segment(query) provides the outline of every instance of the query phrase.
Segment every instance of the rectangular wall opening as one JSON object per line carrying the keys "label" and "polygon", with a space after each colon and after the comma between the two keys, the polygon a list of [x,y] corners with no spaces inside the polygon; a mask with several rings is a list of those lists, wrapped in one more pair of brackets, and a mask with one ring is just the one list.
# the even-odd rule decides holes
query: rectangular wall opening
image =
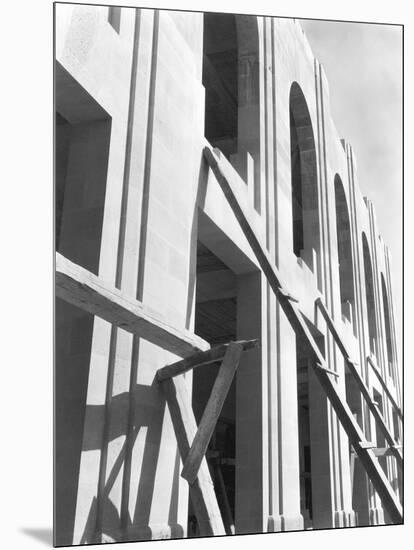
{"label": "rectangular wall opening", "polygon": [[55,212],[55,227],[56,249],[67,258],[93,272],[98,274],[105,197],[111,128],[111,117],[63,67],[60,63],[56,62],[55,79],[56,90],[55,97],[56,108],[55,157],[55,195],[56,199]]}
{"label": "rectangular wall opening", "polygon": [[[197,276],[195,318],[195,333],[214,346],[236,340],[237,324],[237,297],[236,276],[227,266],[204,245],[198,240],[197,247]],[[233,380],[208,448],[206,456],[222,517],[228,534],[234,533],[235,503],[235,470],[236,450],[235,446],[236,428],[236,375]],[[199,423],[211,392],[220,364],[218,363],[193,370],[193,383],[192,404],[197,423]],[[198,526],[190,503],[189,512],[188,536],[198,536]]]}
{"label": "rectangular wall opening", "polygon": [[236,22],[234,14],[224,14],[204,13],[203,84],[206,90],[205,111],[205,137],[214,147],[218,147],[223,153],[228,158],[237,151],[238,113],[238,52]]}
{"label": "rectangular wall opening", "polygon": [[[67,258],[98,275],[105,198],[111,127],[111,117],[65,69],[60,63],[55,62],[55,236],[56,250]],[[91,353],[94,317],[60,299],[56,299],[55,381],[55,522],[58,545],[71,545],[73,540],[81,455]]]}

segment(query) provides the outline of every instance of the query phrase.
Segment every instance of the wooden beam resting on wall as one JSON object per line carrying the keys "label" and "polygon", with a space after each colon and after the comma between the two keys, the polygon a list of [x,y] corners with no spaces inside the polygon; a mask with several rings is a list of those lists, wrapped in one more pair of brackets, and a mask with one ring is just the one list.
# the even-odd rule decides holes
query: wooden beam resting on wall
{"label": "wooden beam resting on wall", "polygon": [[317,362],[326,369],[326,362],[301,313],[295,302],[286,297],[287,287],[283,283],[278,269],[274,264],[259,236],[255,231],[248,212],[241,204],[238,199],[238,192],[227,164],[222,159],[219,151],[212,151],[210,147],[205,147],[203,151],[204,157],[215,176],[242,230],[252,249],[269,284],[279,301],[281,308],[298,336],[302,338],[308,349],[312,359],[310,363],[319,382],[326,394],[338,418],[367,473],[371,481],[391,519],[395,523],[402,523],[403,519],[402,508],[400,503],[372,450],[360,447],[360,442],[365,440],[364,434],[357,423],[346,401],[341,388],[330,378],[330,374],[323,369],[316,367]]}
{"label": "wooden beam resting on wall", "polygon": [[57,253],[56,258],[56,270],[55,279],[56,297],[60,298],[127,331],[137,335],[181,357],[186,357],[200,351],[207,351],[210,347],[207,342],[184,328],[179,330],[166,323],[160,314],[106,282],[94,274]]}

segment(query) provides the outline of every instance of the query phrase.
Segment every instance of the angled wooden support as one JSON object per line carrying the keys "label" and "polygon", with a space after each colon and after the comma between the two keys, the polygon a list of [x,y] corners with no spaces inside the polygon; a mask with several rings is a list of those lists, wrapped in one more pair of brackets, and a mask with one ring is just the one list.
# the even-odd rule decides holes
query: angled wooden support
{"label": "angled wooden support", "polygon": [[[338,346],[347,364],[349,370],[357,384],[357,385],[377,423],[387,442],[390,447],[396,448],[396,442],[385,421],[378,403],[373,400],[369,389],[365,383],[357,367],[357,363],[350,358],[350,355],[334,323],[321,299],[319,297],[315,303],[320,310],[334,339]],[[394,454],[397,461],[398,466],[402,468],[402,454],[397,449]]]}
{"label": "angled wooden support", "polygon": [[284,297],[297,303],[300,301],[295,297],[286,290],[283,288],[279,288],[278,292],[284,296]]}
{"label": "angled wooden support", "polygon": [[351,357],[347,350],[337,329],[326,307],[321,298],[317,298],[314,304],[318,307],[322,314],[334,339],[345,359],[351,361],[355,364],[357,362],[352,361]]}
{"label": "angled wooden support", "polygon": [[[328,325],[336,343],[341,351],[349,366],[357,367],[358,365],[357,361],[352,360],[333,321],[320,297],[314,302],[321,312],[327,324]],[[402,412],[384,380],[379,369],[370,356],[367,356],[367,362],[371,366],[388,398],[392,404],[401,420],[403,420]],[[357,372],[357,369],[352,369],[352,373]]]}
{"label": "angled wooden support", "polygon": [[[378,457],[382,457],[395,456],[394,452],[396,450],[391,447],[373,447],[372,450],[375,456]],[[355,451],[353,451],[353,455],[355,456]]]}
{"label": "angled wooden support", "polygon": [[[185,378],[177,377],[161,381],[160,385],[166,398],[170,413],[176,437],[181,459],[184,462],[188,454],[192,442],[197,431],[196,423],[191,406],[191,397],[187,389]],[[196,479],[189,487],[191,500],[200,530],[201,536],[226,535],[225,530],[206,459],[203,456]]]}
{"label": "angled wooden support", "polygon": [[228,347],[213,387],[190,450],[184,464],[183,470],[181,476],[192,484],[197,476],[202,460],[205,455],[209,443],[237,368],[243,351],[243,344],[231,342]]}
{"label": "angled wooden support", "polygon": [[[218,346],[204,352],[195,353],[192,356],[158,370],[156,376],[167,400],[182,462],[184,466],[181,476],[189,482],[191,499],[200,529],[202,535],[212,535],[225,534],[225,530],[205,457],[208,445],[214,430],[243,351],[254,348],[258,344],[258,340],[232,342]],[[187,390],[185,380],[180,375],[193,368],[207,365],[222,360],[222,362],[209,399],[198,429],[191,404],[191,398]]]}
{"label": "angled wooden support", "polygon": [[368,388],[364,382],[358,370],[352,362],[348,362],[348,367],[362,394],[370,410],[378,424],[380,430],[384,436],[389,446],[396,449],[394,455],[398,465],[401,469],[403,464],[402,453],[397,448],[397,443],[395,440],[386,423],[379,406],[373,399]]}
{"label": "angled wooden support", "polygon": [[234,518],[233,520],[231,509],[228,498],[222,473],[220,463],[215,463],[213,467],[214,469],[215,478],[218,491],[222,505],[223,513],[224,525],[226,530],[226,534],[231,535],[235,535],[235,531]]}
{"label": "angled wooden support", "polygon": [[371,367],[376,376],[379,381],[382,388],[397,414],[401,421],[403,421],[403,414],[401,409],[393,396],[384,380],[378,367],[370,356],[367,356],[367,362]]}
{"label": "angled wooden support", "polygon": [[337,378],[341,377],[340,376],[340,374],[333,370],[326,367],[326,366],[319,364],[321,363],[316,362],[315,365],[316,368],[321,369],[327,373]]}
{"label": "angled wooden support", "polygon": [[232,181],[232,175],[227,175],[229,169],[225,162],[220,160],[209,147],[205,147],[203,153],[206,160],[213,172],[257,260],[273,291],[278,298],[281,307],[297,334],[302,337],[308,348],[312,359],[311,363],[318,381],[325,392],[341,424],[348,436],[351,445],[355,448],[368,476],[371,481],[391,519],[395,523],[402,523],[403,518],[401,505],[372,450],[363,448],[358,444],[364,440],[364,436],[345,400],[337,384],[332,381],[329,374],[323,369],[316,367],[316,363],[326,367],[324,359],[300,311],[295,303],[287,298],[280,292],[280,288],[286,288],[276,267],[273,263],[265,247],[256,233],[250,220],[254,213],[250,206],[242,207],[237,197],[236,187]]}

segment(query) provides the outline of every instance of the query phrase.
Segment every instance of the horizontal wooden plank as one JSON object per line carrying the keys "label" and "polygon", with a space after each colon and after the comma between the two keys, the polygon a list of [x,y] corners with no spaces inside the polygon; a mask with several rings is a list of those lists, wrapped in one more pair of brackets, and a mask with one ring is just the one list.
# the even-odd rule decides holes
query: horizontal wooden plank
{"label": "horizontal wooden plank", "polygon": [[159,314],[135,299],[128,296],[121,291],[87,270],[57,253],[56,258],[56,269],[55,280],[56,296],[131,333],[136,334],[149,341],[181,357],[186,357],[200,351],[207,351],[210,347],[207,342],[185,329],[178,329],[166,323]]}
{"label": "horizontal wooden plank", "polygon": [[192,369],[219,361],[223,359],[230,344],[234,343],[242,345],[243,352],[244,351],[258,347],[258,339],[253,340],[239,341],[219,345],[204,352],[195,353],[195,354],[185,359],[166,366],[157,371],[157,379],[160,381],[182,374]]}

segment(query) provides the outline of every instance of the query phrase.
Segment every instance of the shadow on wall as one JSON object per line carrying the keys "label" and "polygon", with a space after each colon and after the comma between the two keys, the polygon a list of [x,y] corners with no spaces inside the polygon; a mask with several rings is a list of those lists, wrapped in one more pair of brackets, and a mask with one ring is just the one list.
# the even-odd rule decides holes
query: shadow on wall
{"label": "shadow on wall", "polygon": [[205,160],[203,155],[201,155],[197,192],[193,214],[191,229],[190,246],[190,255],[188,279],[187,309],[186,314],[186,321],[185,325],[187,330],[191,330],[191,322],[194,305],[196,282],[197,243],[198,235],[198,210],[203,207],[206,195],[209,169],[208,165]]}
{"label": "shadow on wall", "polygon": [[[149,540],[152,534],[149,523],[159,452],[165,408],[165,400],[155,379],[150,386],[137,384],[131,393],[127,392],[114,396],[111,405],[111,428],[109,433],[108,442],[112,441],[121,436],[127,436],[110,472],[105,477],[106,481],[100,494],[91,501],[87,522],[79,544],[91,544],[103,541],[114,541],[127,540],[127,532],[132,532],[132,540]],[[168,522],[174,537],[182,537],[184,533],[183,528],[177,524],[179,489],[179,477],[180,459],[177,451],[174,469],[174,480],[172,488]],[[132,477],[137,470],[136,464],[131,464],[133,451],[138,435],[144,428],[146,432],[140,477],[137,483],[137,493],[135,503],[131,507],[129,489],[133,481]],[[110,497],[113,486],[122,475],[122,502],[121,511],[112,501]],[[70,532],[56,532],[56,541],[58,545],[73,545],[73,526]],[[87,405],[86,414],[96,418],[97,422],[103,417],[105,405]],[[104,449],[98,432],[96,438],[88,441],[81,452]],[[73,514],[70,524],[74,526],[74,509],[60,508],[58,499],[56,505],[56,515]],[[120,420],[127,416],[131,406],[132,412],[132,425],[126,431],[125,422]],[[162,404],[156,408],[152,405],[157,401]],[[131,509],[135,511],[132,518],[130,514]]]}
{"label": "shadow on wall", "polygon": [[[96,498],[92,501],[86,526],[80,543],[85,544],[104,541],[119,541],[119,535],[120,531],[126,534],[132,525],[139,534],[139,539],[151,539],[151,531],[149,527],[149,520],[151,508],[165,406],[165,399],[159,395],[160,391],[155,379],[151,386],[137,384],[131,394],[125,392],[113,397],[111,408],[112,413],[111,426],[108,441],[112,441],[121,436],[126,435],[125,429],[119,429],[126,424],[121,421],[117,421],[117,417],[121,419],[128,415],[129,406],[133,407],[134,413],[132,431],[126,439],[107,479],[99,499],[99,506]],[[139,433],[143,428],[147,428],[141,471],[137,493],[134,517],[129,516],[129,489],[131,482],[131,455]],[[123,494],[122,499],[125,504],[120,511],[110,499],[110,493],[119,475],[123,470]],[[103,406],[87,406],[87,413],[98,418],[102,418],[103,410]],[[101,440],[97,439],[88,441],[88,446],[83,448],[83,451],[97,450],[101,449]],[[154,410],[154,399],[162,399],[163,405]],[[173,491],[171,508],[179,497]]]}

